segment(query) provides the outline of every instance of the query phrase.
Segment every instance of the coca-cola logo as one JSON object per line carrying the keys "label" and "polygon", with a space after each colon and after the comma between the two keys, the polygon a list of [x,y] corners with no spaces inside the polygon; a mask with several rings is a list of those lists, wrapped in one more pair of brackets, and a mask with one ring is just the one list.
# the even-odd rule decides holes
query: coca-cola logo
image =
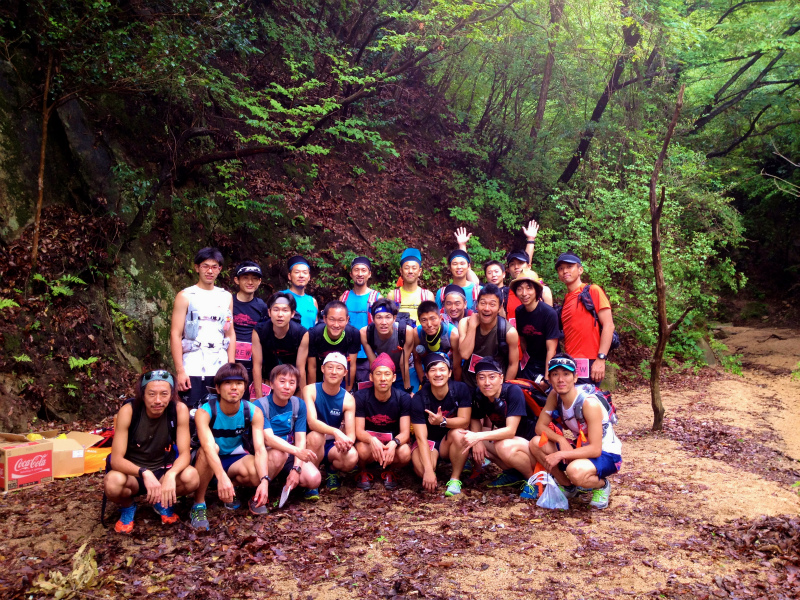
{"label": "coca-cola logo", "polygon": [[14,475],[19,476],[29,475],[40,471],[44,471],[48,470],[48,463],[49,453],[40,453],[42,454],[26,455],[21,457],[12,465],[10,465]]}

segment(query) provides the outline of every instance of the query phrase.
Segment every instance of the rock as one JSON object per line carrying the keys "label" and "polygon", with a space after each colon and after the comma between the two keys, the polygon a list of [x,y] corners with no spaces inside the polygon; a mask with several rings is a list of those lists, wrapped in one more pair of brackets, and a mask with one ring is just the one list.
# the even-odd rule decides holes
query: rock
{"label": "rock", "polygon": [[710,366],[718,366],[719,362],[707,339],[704,337],[697,341],[697,347],[701,350],[704,359],[706,363]]}
{"label": "rock", "polygon": [[619,386],[618,381],[619,366],[614,363],[606,361],[606,370],[604,378],[599,386],[602,390],[611,391],[617,390]]}

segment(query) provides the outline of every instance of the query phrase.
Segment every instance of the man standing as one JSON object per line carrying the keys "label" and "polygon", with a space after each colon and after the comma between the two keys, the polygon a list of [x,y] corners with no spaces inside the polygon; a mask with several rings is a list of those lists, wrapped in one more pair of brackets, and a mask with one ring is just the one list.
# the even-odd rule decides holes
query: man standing
{"label": "man standing", "polygon": [[[471,260],[468,253],[464,250],[458,249],[452,251],[448,256],[448,263],[452,277],[452,284],[459,287],[464,295],[466,304],[465,308],[469,310],[473,309],[480,289],[479,285],[468,280],[468,275],[471,271]],[[445,308],[445,298],[448,285],[439,289],[436,295],[436,302],[440,309]]]}
{"label": "man standing", "polygon": [[136,508],[135,497],[142,494],[161,516],[162,524],[172,524],[179,520],[172,508],[179,496],[192,494],[200,484],[197,472],[190,464],[189,409],[179,401],[172,374],[164,370],[146,372],[137,383],[134,400],[123,405],[118,413],[110,458],[110,468],[103,479],[107,498],[121,506],[121,515],[114,529],[119,533],[132,533]]}
{"label": "man standing", "polygon": [[465,362],[462,374],[463,380],[473,391],[477,385],[475,366],[482,358],[492,358],[501,364],[507,379],[512,379],[517,375],[519,360],[519,338],[516,330],[504,318],[499,316],[502,300],[502,294],[499,288],[492,284],[487,284],[480,292],[477,304],[477,312],[468,318],[462,319],[459,325],[459,350]]}
{"label": "man standing", "polygon": [[[326,487],[331,491],[339,489],[341,483],[339,474],[351,472],[356,466],[358,457],[354,444],[356,439],[355,426],[355,401],[352,395],[344,390],[341,385],[347,371],[348,360],[341,353],[335,352],[327,355],[322,366],[323,378],[322,382],[306,386],[303,390],[303,398],[306,404],[308,430],[307,447],[315,453],[314,464],[317,468],[324,459],[327,465]],[[314,490],[308,490],[307,497],[312,498]]]}
{"label": "man standing", "polygon": [[[443,322],[448,323],[457,327],[462,318],[472,315],[475,311],[467,308],[468,301],[464,290],[459,286],[455,284],[449,284],[440,290],[441,293],[436,295],[442,296],[444,300],[440,312]],[[477,295],[478,290],[477,286],[473,286],[472,290]]]}
{"label": "man standing", "polygon": [[269,482],[267,450],[264,443],[264,418],[261,410],[248,401],[243,401],[242,397],[248,382],[245,368],[241,364],[224,364],[215,375],[214,380],[218,398],[211,397],[195,414],[197,433],[201,446],[198,450],[195,464],[200,480],[191,511],[191,526],[197,529],[209,529],[205,496],[211,478],[216,476],[218,484],[217,493],[227,509],[234,510],[241,507],[233,485],[256,487],[255,494],[248,503],[250,512],[257,515],[267,514],[268,486]]}
{"label": "man standing", "polygon": [[[269,318],[266,322],[260,323],[254,329],[252,335],[253,367],[253,383],[257,398],[263,396],[262,383],[271,384],[262,374],[269,375],[274,367],[281,364],[295,365],[299,371],[299,390],[305,386],[306,359],[299,360],[299,350],[307,330],[294,318],[296,311],[296,302],[293,295],[286,292],[275,292],[267,302]],[[307,345],[304,353],[307,357]]]}
{"label": "man standing", "polygon": [[422,272],[421,252],[414,248],[408,248],[402,252],[400,260],[400,267],[402,283],[401,287],[395,289],[394,301],[399,306],[399,312],[408,313],[411,319],[417,322],[417,308],[424,300],[434,300],[433,294],[427,290],[419,286],[419,282]]}
{"label": "man standing", "polygon": [[306,259],[301,256],[294,256],[288,260],[287,264],[288,270],[288,277],[290,285],[286,292],[292,294],[296,302],[296,310],[299,314],[301,319],[301,323],[306,329],[310,329],[317,323],[319,308],[316,300],[310,295],[305,293],[305,289],[310,281],[310,267]]}
{"label": "man standing", "polygon": [[427,381],[419,393],[412,398],[412,416],[416,440],[412,446],[412,460],[414,469],[417,475],[422,478],[423,486],[427,491],[434,491],[438,485],[435,472],[439,456],[448,457],[452,466],[452,473],[446,487],[445,496],[450,497],[461,493],[461,475],[468,456],[452,443],[451,438],[458,434],[453,430],[466,429],[470,425],[472,401],[470,392],[465,384],[457,381],[450,381],[451,374],[450,361],[446,355],[441,353],[429,353],[425,359],[425,365]]}
{"label": "man standing", "polygon": [[557,312],[553,308],[541,301],[542,286],[536,273],[530,270],[523,270],[511,284],[510,288],[523,304],[515,309],[516,328],[520,337],[523,354],[521,359],[518,377],[535,381],[539,375],[547,379],[546,366],[548,362],[557,352],[560,335]]}
{"label": "man standing", "polygon": [[345,304],[337,300],[333,300],[326,305],[323,311],[323,321],[312,328],[305,335],[298,353],[298,361],[304,360],[304,351],[307,347],[307,364],[306,379],[309,385],[323,378],[321,368],[327,355],[331,353],[340,353],[348,357],[349,368],[345,380],[345,389],[352,391],[355,383],[356,361],[361,345],[360,332],[348,323],[348,310]]}
{"label": "man standing", "polygon": [[[536,434],[536,420],[530,414],[522,391],[517,385],[503,383],[503,369],[493,358],[483,358],[474,366],[478,379],[478,389],[473,397],[470,431],[458,431],[453,441],[465,455],[471,448],[474,463],[480,465],[486,457],[503,469],[503,473],[487,487],[522,486],[521,499],[537,499],[536,489],[527,481],[533,474],[535,462],[529,449],[529,442]],[[484,429],[484,419],[488,420],[489,429]]]}
{"label": "man standing", "polygon": [[[602,288],[596,285],[585,284],[580,280],[584,270],[580,258],[572,252],[567,252],[560,255],[556,261],[556,269],[560,279],[568,288],[561,308],[561,318],[564,334],[564,345],[566,353],[574,357],[578,371],[578,383],[599,383],[604,379],[607,355],[611,348],[615,327],[609,301]],[[588,292],[595,314],[587,310],[586,301],[580,297]]]}
{"label": "man standing", "polygon": [[[394,386],[409,393],[412,391],[409,372],[409,359],[412,355],[415,340],[413,327],[407,325],[407,319],[397,322],[397,305],[385,297],[375,302],[371,310],[373,323],[362,328],[360,332],[362,346],[366,351],[370,365],[375,361],[377,356],[386,353],[393,361],[397,372],[401,372],[401,378],[395,381]],[[402,325],[403,331],[399,330]]]}
{"label": "man standing", "polygon": [[[568,499],[580,493],[579,487],[592,492],[590,506],[602,510],[608,506],[611,486],[608,477],[618,472],[621,466],[621,442],[615,434],[608,409],[593,392],[593,388],[587,390],[580,386],[576,387],[576,363],[568,354],[559,354],[549,361],[548,368],[553,388],[536,425],[537,436],[531,440],[529,448],[535,459],[547,468],[560,485]],[[571,430],[577,440],[573,443],[549,428],[553,414],[558,414],[560,423]],[[540,437],[543,433],[547,435],[548,442],[540,447]]]}
{"label": "man standing", "polygon": [[274,481],[279,475],[286,478],[285,487],[292,490],[302,485],[308,491],[319,489],[321,475],[314,462],[318,456],[306,447],[307,411],[305,403],[294,395],[300,371],[293,365],[285,364],[274,367],[270,374],[272,390],[269,395],[253,403],[263,411],[265,422],[265,442],[268,449],[268,468],[270,478]]}
{"label": "man standing", "polygon": [[451,362],[454,379],[460,382],[462,377],[460,348],[459,347],[459,333],[456,327],[442,321],[438,308],[433,301],[425,301],[418,307],[418,314],[420,322],[416,330],[416,345],[414,353],[415,370],[421,379],[424,373],[423,362],[428,353],[435,352],[446,354]]}
{"label": "man standing", "polygon": [[[360,256],[353,259],[351,263],[351,278],[353,282],[353,289],[343,293],[340,299],[348,308],[350,325],[360,330],[372,322],[371,308],[381,296],[379,292],[368,287],[372,266],[368,257]],[[369,376],[369,361],[362,344],[357,357],[356,378],[357,382],[367,381]]]}
{"label": "man standing", "polygon": [[382,469],[381,477],[387,490],[396,489],[397,485],[395,475],[391,467],[401,468],[411,460],[410,439],[411,411],[411,398],[408,394],[393,387],[395,376],[395,364],[387,354],[381,354],[371,365],[371,380],[374,386],[360,390],[355,394],[356,408],[356,447],[360,471],[357,476],[356,487],[365,490],[371,489],[372,476],[367,470],[367,466],[372,463],[378,463]]}
{"label": "man standing", "polygon": [[[238,289],[237,293],[233,296],[233,323],[236,336],[235,353],[236,362],[245,366],[252,382],[252,343],[251,339],[253,330],[256,325],[267,319],[268,308],[266,303],[260,298],[255,298],[255,294],[262,281],[262,272],[258,264],[252,261],[244,261],[236,269],[234,282]],[[250,399],[250,387],[245,392],[244,400]],[[253,397],[260,397],[260,393],[256,392]]]}
{"label": "man standing", "polygon": [[191,408],[196,408],[200,401],[207,394],[206,387],[212,385],[214,375],[223,364],[235,362],[235,333],[232,323],[233,299],[230,293],[214,285],[222,267],[223,257],[219,249],[206,247],[200,250],[194,258],[194,267],[199,276],[197,284],[178,293],[175,299],[171,321],[170,342],[171,354],[176,368],[176,386],[182,400]]}

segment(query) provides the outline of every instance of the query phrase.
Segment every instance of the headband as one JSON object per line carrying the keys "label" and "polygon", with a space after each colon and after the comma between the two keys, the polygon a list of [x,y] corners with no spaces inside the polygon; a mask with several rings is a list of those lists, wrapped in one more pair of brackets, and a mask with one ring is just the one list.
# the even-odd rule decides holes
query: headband
{"label": "headband", "polygon": [[476,364],[474,370],[476,374],[482,372],[490,372],[497,373],[503,375],[503,372],[502,368],[497,361],[490,357],[484,357]]}
{"label": "headband", "polygon": [[469,254],[465,251],[460,249],[456,249],[449,253],[447,260],[449,264],[457,258],[461,258],[465,259],[468,263],[472,263]]}
{"label": "headband", "polygon": [[291,272],[294,266],[303,265],[309,268],[310,267],[307,261],[304,257],[298,255],[293,257],[289,259],[287,263],[288,269]]}
{"label": "headband", "polygon": [[338,352],[332,352],[326,356],[323,362],[323,365],[327,364],[330,362],[334,362],[343,366],[343,367],[347,368],[347,361],[346,357],[342,354]]}
{"label": "headband", "polygon": [[549,361],[547,370],[549,372],[556,368],[563,368],[574,373],[577,367],[575,361],[570,358],[562,357],[553,358]]}
{"label": "headband", "polygon": [[273,305],[284,304],[290,307],[291,307],[291,303],[290,303],[289,299],[283,296],[278,296],[273,303]]}
{"label": "headband", "polygon": [[386,353],[381,353],[371,365],[370,368],[370,372],[374,372],[378,367],[387,367],[394,373],[396,372],[396,368],[394,362],[390,356]]}
{"label": "headband", "polygon": [[437,352],[432,352],[425,356],[425,361],[424,368],[426,373],[430,368],[436,364],[443,363],[449,368],[447,369],[451,368],[451,364],[449,359],[447,355],[443,353]]}
{"label": "headband", "polygon": [[174,388],[174,380],[171,374],[165,370],[154,370],[143,374],[141,381],[142,389],[150,382],[155,381],[164,381]]}
{"label": "headband", "polygon": [[445,299],[449,294],[459,294],[466,302],[466,295],[462,287],[455,284],[448,284],[444,289],[443,295]]}
{"label": "headband", "polygon": [[372,266],[371,262],[368,257],[360,256],[353,259],[351,263],[351,271],[356,265],[361,264],[367,266],[372,271]]}
{"label": "headband", "polygon": [[232,374],[227,376],[220,379],[219,382],[220,383],[228,381],[242,381],[246,382],[247,381],[245,377],[244,377],[240,375]]}
{"label": "headband", "polygon": [[392,312],[386,304],[381,304],[375,307],[374,307],[372,312],[373,316],[374,316],[381,313],[391,313]]}
{"label": "headband", "polygon": [[262,278],[262,272],[260,268],[256,265],[247,265],[238,268],[236,272],[236,277],[240,277],[241,275],[248,274],[254,274],[261,278]]}

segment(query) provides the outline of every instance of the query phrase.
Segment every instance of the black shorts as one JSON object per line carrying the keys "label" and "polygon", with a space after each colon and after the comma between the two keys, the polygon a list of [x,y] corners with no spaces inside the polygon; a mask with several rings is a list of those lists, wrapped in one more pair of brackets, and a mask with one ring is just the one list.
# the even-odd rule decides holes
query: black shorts
{"label": "black shorts", "polygon": [[[155,469],[149,469],[159,481],[161,480],[164,475],[171,467],[171,465],[169,466],[162,467]],[[138,484],[139,488],[137,492],[132,496],[134,497],[147,494],[147,490],[142,477],[136,477]]]}
{"label": "black shorts", "polygon": [[181,399],[190,409],[195,408],[199,408],[203,399],[209,392],[207,387],[214,387],[214,376],[208,376],[203,377],[195,376],[190,376],[191,389],[187,391],[178,393]]}

